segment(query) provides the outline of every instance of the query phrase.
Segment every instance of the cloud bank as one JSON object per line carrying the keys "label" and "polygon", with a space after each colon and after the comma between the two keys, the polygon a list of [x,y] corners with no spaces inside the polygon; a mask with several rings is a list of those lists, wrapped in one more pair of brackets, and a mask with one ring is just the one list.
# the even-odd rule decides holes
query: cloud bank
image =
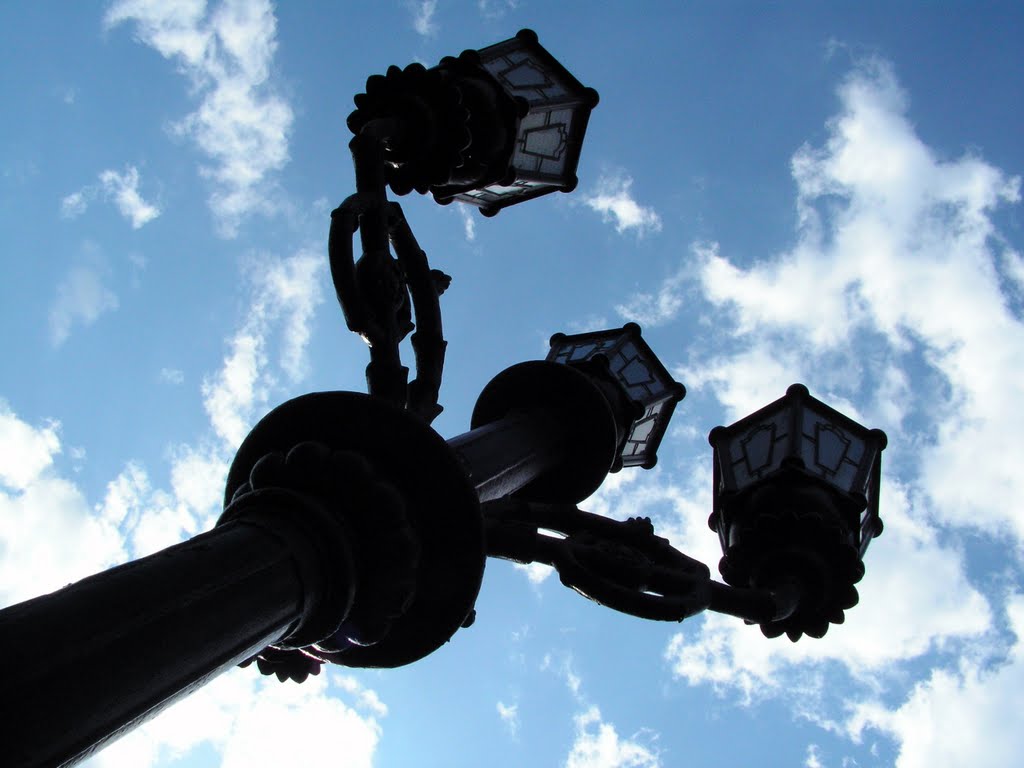
{"label": "cloud bank", "polygon": [[213,187],[208,201],[222,235],[233,238],[242,219],[253,212],[269,213],[275,209],[273,175],[289,161],[288,139],[294,118],[293,109],[275,87],[270,74],[276,46],[276,20],[268,0],[226,0],[208,11],[206,3],[189,0],[120,0],[109,7],[104,20],[107,29],[133,22],[136,38],[176,64],[189,83],[190,92],[199,102],[195,110],[174,124],[173,132],[192,141],[209,160],[199,168]]}
{"label": "cloud bank", "polygon": [[[826,123],[827,138],[821,146],[804,145],[791,158],[799,225],[792,248],[748,264],[730,259],[716,243],[695,243],[679,271],[657,288],[620,306],[619,314],[667,323],[681,316],[683,293],[698,288],[715,340],[675,370],[693,392],[715,397],[731,421],[778,397],[794,381],[809,381],[815,394],[890,435],[881,505],[886,532],[868,553],[860,605],[821,642],[773,643],[734,620],[712,615],[676,634],[666,648],[666,660],[676,678],[751,702],[768,695],[790,697],[799,715],[855,738],[871,728],[897,741],[900,767],[950,762],[950,751],[977,765],[1001,765],[1024,748],[1023,730],[1003,727],[990,737],[983,719],[1016,710],[1016,681],[1020,674],[1021,598],[983,592],[968,576],[961,536],[978,532],[1019,565],[1024,521],[1010,501],[1024,494],[1015,446],[1024,426],[1024,325],[1020,317],[1021,259],[997,230],[995,212],[1020,202],[1020,179],[994,167],[972,151],[954,158],[923,143],[909,117],[909,100],[886,62],[871,59],[858,66],[838,87],[839,112]],[[638,480],[607,491],[606,499],[633,514],[652,514],[678,547],[714,563],[718,553],[702,554],[709,532],[697,530],[711,502],[688,502],[709,479],[706,466],[681,479]],[[881,703],[877,691],[912,674],[910,660],[925,660],[927,672],[902,704]],[[864,697],[860,704],[830,700],[825,670],[842,675]],[[1009,647],[998,616],[1005,611],[1015,640]]]}

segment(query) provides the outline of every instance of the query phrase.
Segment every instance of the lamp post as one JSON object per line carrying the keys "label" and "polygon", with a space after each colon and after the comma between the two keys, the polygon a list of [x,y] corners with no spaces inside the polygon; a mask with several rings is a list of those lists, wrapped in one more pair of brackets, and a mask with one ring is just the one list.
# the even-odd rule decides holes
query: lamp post
{"label": "lamp post", "polygon": [[[742,617],[772,636],[820,636],[853,605],[867,542],[881,531],[878,494],[883,433],[863,428],[794,385],[784,398],[731,426],[713,429],[715,492],[710,524],[723,542],[722,583],[711,580],[709,567],[672,548],[645,517],[616,521],[577,508],[612,472],[631,467],[651,468],[675,407],[686,395],[643,339],[639,326],[552,338],[548,359],[515,364],[490,380],[474,407],[469,431],[446,441],[433,430],[445,352],[439,301],[451,278],[431,268],[399,206],[385,194],[416,191],[476,205],[485,214],[574,185],[580,146],[597,93],[582,86],[526,31],[503,43],[443,61],[432,70],[415,65],[370,78],[349,119],[357,191],[332,213],[329,249],[332,278],[348,327],[369,342],[368,394],[319,391],[287,401],[265,416],[240,445],[227,477],[223,514],[214,529],[165,550],[0,611],[0,661],[7,700],[19,703],[0,723],[4,759],[12,766],[72,765],[233,665],[254,663],[262,673],[301,682],[327,662],[353,667],[399,667],[431,654],[471,622],[487,556],[556,567],[563,583],[601,604],[638,617],[676,622],[708,609]],[[398,344],[414,329],[415,379],[401,361]],[[351,240],[357,231],[363,248],[357,260]]]}

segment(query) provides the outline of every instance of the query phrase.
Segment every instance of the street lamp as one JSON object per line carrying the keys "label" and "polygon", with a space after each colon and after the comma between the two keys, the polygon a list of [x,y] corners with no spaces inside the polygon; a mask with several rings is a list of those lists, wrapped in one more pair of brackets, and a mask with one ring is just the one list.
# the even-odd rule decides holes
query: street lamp
{"label": "street lamp", "polygon": [[653,468],[657,460],[656,452],[676,405],[685,395],[685,387],[673,379],[642,338],[640,326],[632,322],[617,330],[569,335],[558,333],[551,338],[548,360],[563,363],[586,371],[609,391],[609,398],[625,415],[618,420],[623,426],[619,439],[619,453],[610,471],[615,472],[625,466],[640,466],[647,470]]}
{"label": "street lamp", "polygon": [[865,428],[811,396],[804,385],[793,384],[785,396],[728,427],[716,427],[708,437],[714,449],[714,494],[709,526],[719,534],[724,555],[719,566],[726,583],[739,587],[797,590],[799,606],[788,616],[761,623],[762,630],[769,638],[785,633],[795,642],[803,633],[819,638],[826,633],[829,623],[843,623],[844,611],[859,602],[855,585],[864,574],[863,556],[871,539],[883,531],[879,514],[880,458],[888,438],[881,430]]}
{"label": "street lamp", "polygon": [[477,51],[467,50],[457,57],[446,57],[430,70],[419,64],[389,68],[386,75],[373,75],[367,80],[365,93],[355,96],[356,109],[347,120],[354,135],[370,132],[383,138],[386,180],[395,194],[431,192],[436,201],[445,204],[457,200],[478,206],[487,217],[503,208],[556,191],[570,192],[577,186],[576,170],[590,113],[599,101],[597,91],[583,86],[539,42],[533,30],[522,30],[513,38]]}
{"label": "street lamp", "polygon": [[[708,609],[758,623],[767,636],[820,636],[855,603],[866,543],[881,532],[878,497],[883,432],[865,429],[793,385],[785,397],[730,427],[713,429],[715,493],[710,523],[723,542],[722,583],[711,580],[710,569],[657,536],[649,518],[609,519],[577,508],[613,472],[626,467],[651,468],[675,407],[685,394],[643,339],[639,326],[552,337],[549,357],[512,366],[491,379],[477,400],[468,432],[445,441],[434,429],[445,351],[439,301],[451,278],[430,266],[399,206],[385,192],[430,191],[440,203],[456,199],[479,206],[485,214],[574,184],[580,144],[597,93],[583,87],[537,43],[535,34],[523,31],[513,39],[427,68],[415,65],[370,78],[349,119],[357,191],[332,213],[328,250],[333,284],[349,328],[368,342],[367,393],[317,392],[292,399],[266,414],[243,441],[228,472],[223,513],[215,528],[173,547],[0,611],[0,678],[14,707],[0,721],[5,763],[16,766],[72,765],[233,665],[255,663],[261,672],[301,682],[327,662],[353,667],[398,667],[422,659],[473,623],[486,557],[551,564],[565,585],[610,608],[652,620],[679,621]],[[399,343],[412,331],[416,378],[401,361]],[[363,252],[356,260],[352,240],[358,231]]]}

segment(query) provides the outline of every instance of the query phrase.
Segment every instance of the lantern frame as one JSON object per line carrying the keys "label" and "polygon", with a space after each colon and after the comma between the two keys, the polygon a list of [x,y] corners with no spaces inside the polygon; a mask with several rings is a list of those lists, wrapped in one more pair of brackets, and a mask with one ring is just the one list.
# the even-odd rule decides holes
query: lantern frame
{"label": "lantern frame", "polygon": [[[570,365],[584,372],[601,390],[615,414],[618,432],[618,446],[614,463],[610,471],[617,472],[623,467],[639,466],[649,470],[657,464],[657,452],[677,403],[685,397],[686,390],[683,384],[675,381],[644,339],[639,325],[631,322],[621,328],[570,335],[559,333],[552,336],[547,361]],[[645,379],[630,380],[630,373],[645,375]]]}
{"label": "lantern frame", "polygon": [[[715,427],[707,437],[714,450],[712,528],[718,529],[726,547],[724,527],[719,524],[724,506],[749,494],[765,483],[789,473],[797,473],[813,484],[819,484],[838,496],[846,513],[859,516],[857,521],[847,520],[856,538],[856,544],[861,558],[871,539],[882,532],[883,525],[879,512],[881,453],[888,441],[883,430],[867,428],[812,396],[804,384],[793,384],[787,390],[786,395],[727,427]],[[822,460],[825,440],[838,440],[842,450],[832,470]],[[763,434],[769,438],[767,448],[756,449],[765,456],[756,467],[751,464],[751,452],[745,449]],[[738,456],[730,450],[736,445],[736,437],[746,434],[739,442],[745,444]],[[850,479],[841,485],[832,478],[841,472]],[[859,459],[849,457],[851,447],[860,449]],[[737,469],[747,476],[746,481],[739,479]],[[809,426],[814,428],[813,437],[806,432]],[[808,453],[814,457],[814,462],[808,462]],[[808,424],[807,415],[814,420]]]}
{"label": "lantern frame", "polygon": [[[576,172],[591,110],[600,102],[597,91],[583,85],[553,56],[541,45],[535,32],[523,28],[512,38],[474,52],[472,57],[502,91],[519,105],[506,167],[495,171],[486,183],[441,186],[431,189],[436,201],[445,204],[455,200],[477,206],[484,216],[494,216],[503,208],[558,191],[571,193],[578,184]],[[537,65],[531,68],[544,77],[543,82],[517,83],[510,74],[523,66]],[[531,141],[531,137],[554,130],[557,125],[560,140],[549,155],[537,150],[550,149],[550,141]],[[545,160],[560,160],[561,166],[556,173],[545,165]],[[565,123],[553,122],[558,117],[565,118]]]}

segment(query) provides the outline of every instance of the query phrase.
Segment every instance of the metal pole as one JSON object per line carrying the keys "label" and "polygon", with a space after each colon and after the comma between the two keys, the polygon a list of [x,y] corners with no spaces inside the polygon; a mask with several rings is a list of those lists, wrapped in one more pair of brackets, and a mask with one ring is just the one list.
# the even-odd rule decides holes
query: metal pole
{"label": "metal pole", "polygon": [[455,452],[482,502],[488,501],[510,495],[558,465],[563,458],[566,441],[566,429],[558,418],[558,414],[550,411],[537,410],[532,412],[519,412],[448,440],[448,444]]}
{"label": "metal pole", "polygon": [[310,505],[289,503],[285,493],[252,499],[234,520],[182,543],[0,611],[0,678],[3,682],[4,715],[0,719],[1,762],[12,768],[72,766],[223,672],[271,644],[279,643],[324,620],[324,609],[337,614],[340,590],[345,614],[351,598],[351,560],[338,523],[327,514],[313,514],[295,522]]}

